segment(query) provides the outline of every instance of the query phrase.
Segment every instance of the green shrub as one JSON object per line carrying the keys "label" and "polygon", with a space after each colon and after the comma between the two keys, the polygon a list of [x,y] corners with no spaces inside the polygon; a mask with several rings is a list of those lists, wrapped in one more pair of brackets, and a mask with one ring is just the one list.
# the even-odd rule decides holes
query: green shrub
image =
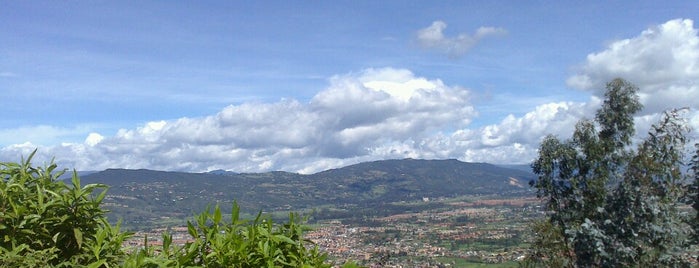
{"label": "green shrub", "polygon": [[[32,153],[27,160],[20,163],[0,163],[0,228],[0,267],[11,267],[81,266],[98,267],[102,266],[113,267],[125,256],[120,246],[129,234],[120,232],[118,227],[113,227],[106,221],[105,212],[99,206],[106,193],[106,185],[90,184],[82,186],[75,172],[69,185],[58,179],[64,172],[54,172],[57,166],[52,163],[43,168],[30,166],[30,161],[34,153]],[[99,189],[103,189],[98,195],[92,194]]]}
{"label": "green shrub", "polygon": [[274,224],[271,219],[263,217],[259,214],[252,222],[239,219],[239,207],[234,202],[231,221],[224,221],[220,209],[217,205],[212,211],[208,209],[197,216],[195,222],[188,222],[188,231],[192,241],[182,246],[173,245],[171,235],[163,233],[163,245],[159,248],[146,247],[130,257],[124,267],[263,267],[331,267],[325,263],[326,255],[319,252],[317,248],[308,246],[310,242],[302,238],[304,227],[298,223],[296,214],[291,214],[287,223],[280,225]]}

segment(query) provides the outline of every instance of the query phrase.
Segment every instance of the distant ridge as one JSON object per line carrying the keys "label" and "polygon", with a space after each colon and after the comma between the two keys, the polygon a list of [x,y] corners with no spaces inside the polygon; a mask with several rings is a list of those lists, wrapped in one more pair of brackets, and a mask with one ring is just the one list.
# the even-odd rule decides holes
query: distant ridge
{"label": "distant ridge", "polygon": [[527,181],[533,177],[531,173],[518,170],[503,168],[491,164],[462,162],[454,159],[439,160],[403,159],[401,160],[385,160],[361,163],[341,168],[328,170],[311,175],[315,180],[341,180],[347,182],[349,186],[365,191],[380,187],[384,188],[387,192],[402,193],[412,196],[419,194],[428,197],[440,197],[464,194],[492,194],[518,192],[522,189],[512,187],[509,183],[511,177]]}
{"label": "distant ridge", "polygon": [[161,219],[187,217],[213,203],[230,204],[234,199],[249,212],[263,211],[304,210],[321,206],[352,207],[359,209],[372,209],[379,206],[396,202],[412,202],[426,198],[437,198],[467,195],[500,195],[507,196],[532,195],[527,186],[528,181],[534,178],[531,172],[507,168],[485,163],[469,163],[456,160],[436,160],[403,159],[366,162],[306,175],[286,172],[240,173],[221,171],[202,173],[171,172],[147,170],[110,169],[82,176],[83,183],[103,183],[111,186],[104,203],[115,217],[132,222],[145,222],[154,221],[154,214]]}

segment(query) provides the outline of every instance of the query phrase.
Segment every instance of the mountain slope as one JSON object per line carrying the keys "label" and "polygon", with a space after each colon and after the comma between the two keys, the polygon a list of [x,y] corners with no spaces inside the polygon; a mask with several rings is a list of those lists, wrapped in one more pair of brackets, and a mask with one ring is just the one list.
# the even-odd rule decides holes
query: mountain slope
{"label": "mountain slope", "polygon": [[209,204],[218,203],[228,206],[234,199],[249,213],[260,211],[304,210],[322,206],[365,208],[372,208],[378,205],[402,201],[412,202],[427,197],[433,198],[477,194],[519,195],[528,193],[527,182],[534,177],[531,173],[483,163],[467,163],[454,160],[426,160],[405,159],[368,162],[306,175],[284,172],[274,172],[241,174],[229,172],[197,173],[169,172],[146,170],[111,169],[83,176],[84,183],[103,183],[111,186],[104,204],[112,213],[114,218],[122,218],[130,223],[149,223],[162,220],[183,218],[202,210]]}
{"label": "mountain slope", "polygon": [[532,178],[532,173],[498,167],[490,164],[480,163],[467,163],[454,160],[426,160],[404,159],[402,160],[387,160],[362,163],[338,169],[329,170],[311,175],[313,181],[332,181],[345,192],[364,197],[372,201],[379,201],[392,202],[424,197],[440,197],[470,194],[515,194],[524,191],[523,186],[510,183],[514,179],[524,185]]}

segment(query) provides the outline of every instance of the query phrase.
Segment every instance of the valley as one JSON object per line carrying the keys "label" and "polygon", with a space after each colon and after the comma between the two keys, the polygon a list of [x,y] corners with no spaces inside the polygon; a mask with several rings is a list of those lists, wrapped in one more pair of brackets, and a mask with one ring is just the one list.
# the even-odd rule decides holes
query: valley
{"label": "valley", "polygon": [[306,218],[306,222],[311,228],[305,237],[312,241],[336,263],[353,260],[364,266],[403,267],[468,267],[484,265],[496,265],[500,267],[516,267],[516,261],[524,255],[528,239],[527,227],[532,220],[542,216],[539,201],[526,185],[534,176],[524,171],[477,163],[466,163],[453,160],[423,160],[406,159],[369,162],[309,175],[280,172],[249,174],[222,172],[197,174],[143,170],[109,170],[88,175],[83,181],[105,183],[111,186],[103,204],[110,212],[110,221],[121,220],[126,229],[137,231],[130,243],[134,246],[140,246],[147,235],[150,245],[157,245],[163,232],[171,232],[176,243],[186,243],[186,219],[214,204],[221,205],[224,212],[229,210],[234,199],[239,203],[245,218],[253,218],[259,212],[279,223],[288,219],[288,213],[295,212]]}

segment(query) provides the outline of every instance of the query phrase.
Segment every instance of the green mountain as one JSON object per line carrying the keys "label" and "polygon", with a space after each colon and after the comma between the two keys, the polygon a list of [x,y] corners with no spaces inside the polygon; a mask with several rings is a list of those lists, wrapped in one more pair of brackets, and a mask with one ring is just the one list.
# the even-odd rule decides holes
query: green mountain
{"label": "green mountain", "polygon": [[121,218],[128,225],[147,225],[183,219],[205,209],[210,204],[222,204],[225,209],[235,199],[247,213],[285,211],[309,211],[320,208],[325,212],[337,212],[323,216],[334,217],[343,214],[378,215],[396,209],[395,203],[420,201],[424,198],[447,198],[465,195],[500,195],[507,196],[530,195],[528,181],[534,178],[530,172],[481,163],[467,163],[454,160],[425,160],[405,159],[368,162],[306,175],[286,172],[240,173],[218,171],[207,173],[191,173],[144,170],[109,169],[82,177],[83,183],[103,183],[111,186],[103,205],[112,212],[111,219]]}

